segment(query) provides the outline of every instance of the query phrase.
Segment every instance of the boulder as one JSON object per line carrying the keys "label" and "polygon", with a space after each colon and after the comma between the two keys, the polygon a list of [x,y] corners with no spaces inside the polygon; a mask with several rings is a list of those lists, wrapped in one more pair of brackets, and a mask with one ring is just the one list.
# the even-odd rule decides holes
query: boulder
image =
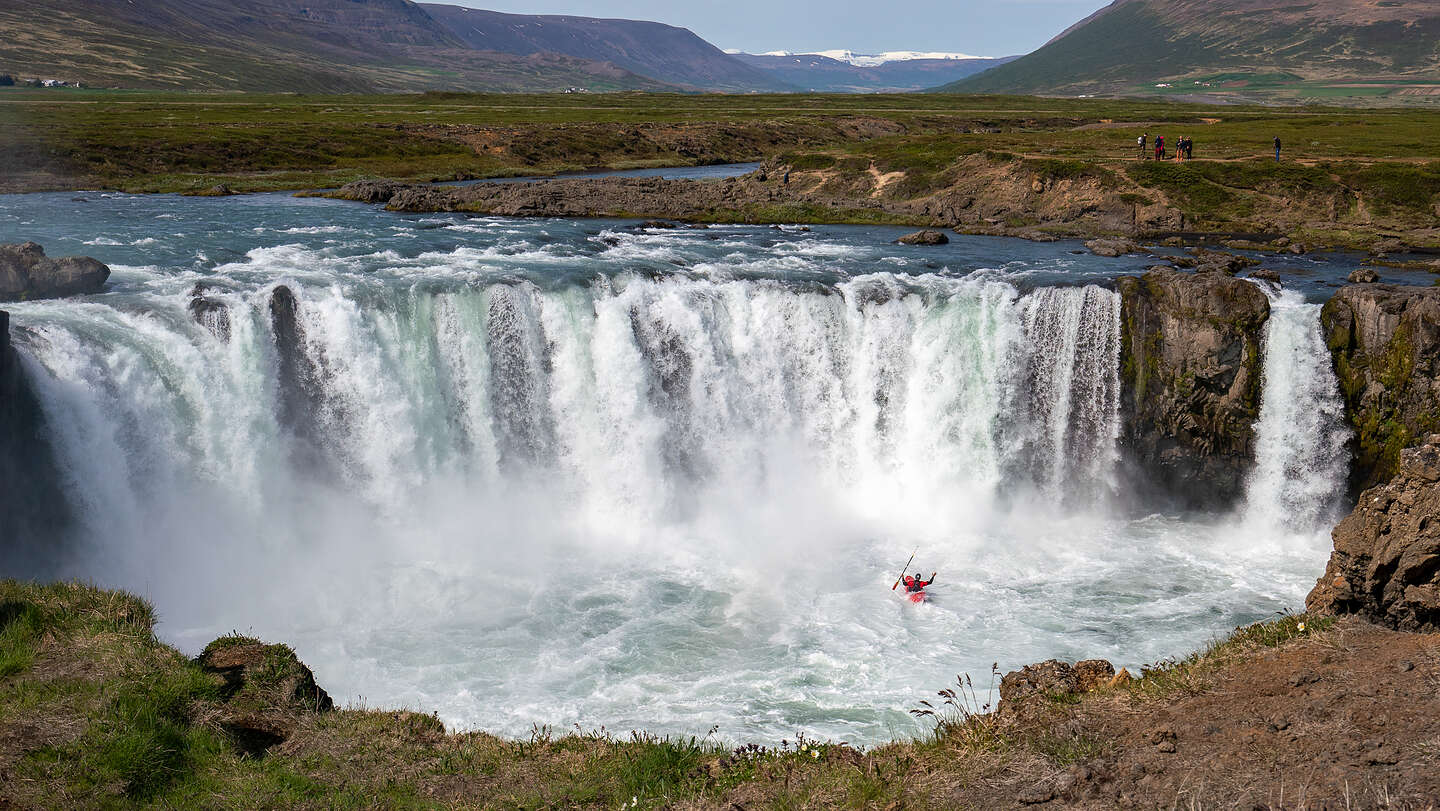
{"label": "boulder", "polygon": [[680,228],[679,224],[669,221],[652,219],[642,222],[634,227],[638,230],[656,229],[659,230],[670,230]]}
{"label": "boulder", "polygon": [[1223,274],[1154,269],[1139,277],[1121,277],[1116,284],[1122,298],[1121,368],[1122,445],[1134,489],[1144,496],[1167,496],[1184,508],[1212,508],[1230,505],[1239,497],[1253,460],[1254,426],[1259,414],[1262,363],[1261,344],[1270,309],[1266,296],[1255,284]]}
{"label": "boulder", "polygon": [[1399,630],[1433,633],[1440,632],[1440,522],[1435,519],[1440,513],[1440,435],[1431,435],[1421,445],[1401,451],[1397,474],[1387,483],[1364,491],[1353,511],[1332,532],[1334,549],[1325,572],[1305,601],[1308,612],[1320,614],[1354,614]]}
{"label": "boulder", "polygon": [[1110,662],[1101,659],[1083,660],[1073,665],[1060,660],[1053,659],[1025,666],[1002,676],[1000,688],[1000,710],[1011,710],[1035,697],[1059,697],[1087,693],[1116,684],[1116,670]]}
{"label": "boulder", "polygon": [[231,335],[231,326],[229,310],[224,303],[207,295],[209,288],[204,282],[195,284],[190,293],[191,299],[187,309],[195,321],[220,340],[228,342]]}
{"label": "boulder", "polygon": [[1098,659],[1077,661],[1074,668],[1078,692],[1084,693],[1109,686],[1115,681],[1116,669],[1108,660]]}
{"label": "boulder", "polygon": [[95,259],[84,257],[47,258],[40,244],[31,242],[20,244],[0,244],[0,301],[15,301],[62,297],[81,294],[101,292],[110,274],[110,269]]}
{"label": "boulder", "polygon": [[1141,251],[1140,246],[1132,240],[1120,238],[1097,238],[1085,242],[1085,246],[1093,254],[1104,257],[1117,257],[1127,254]]}
{"label": "boulder", "polygon": [[942,231],[926,229],[902,236],[896,242],[897,244],[930,246],[943,245],[949,242],[948,238]]}
{"label": "boulder", "polygon": [[1278,272],[1272,269],[1261,268],[1253,271],[1248,274],[1248,278],[1280,284],[1281,278]]}
{"label": "boulder", "polygon": [[1352,493],[1389,480],[1397,471],[1401,451],[1426,435],[1440,431],[1440,307],[1440,288],[1375,283],[1347,286],[1338,291],[1322,309],[1321,322],[1345,403],[1347,420],[1356,434],[1351,473]]}
{"label": "boulder", "polygon": [[1247,267],[1259,264],[1259,260],[1235,254],[1208,250],[1202,248],[1195,251],[1196,263],[1194,267],[1196,273],[1220,273],[1229,276],[1233,276]]}
{"label": "boulder", "polygon": [[242,751],[257,757],[289,738],[304,716],[331,711],[334,707],[334,701],[315,681],[312,671],[301,662],[291,648],[285,645],[269,645],[250,637],[226,636],[212,641],[195,661],[202,670],[218,677],[224,702],[216,720]]}
{"label": "boulder", "polygon": [[340,199],[369,203],[388,203],[401,191],[413,187],[413,185],[396,181],[386,180],[361,180],[346,184],[339,189],[325,194],[325,196]]}
{"label": "boulder", "polygon": [[1379,274],[1372,268],[1362,267],[1351,272],[1347,277],[1347,281],[1353,284],[1361,284],[1378,283],[1380,280]]}

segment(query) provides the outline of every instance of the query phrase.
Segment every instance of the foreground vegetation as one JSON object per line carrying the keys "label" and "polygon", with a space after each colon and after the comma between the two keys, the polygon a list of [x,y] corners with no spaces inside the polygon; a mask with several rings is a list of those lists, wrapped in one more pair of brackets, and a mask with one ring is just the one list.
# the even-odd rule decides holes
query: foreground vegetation
{"label": "foreground vegetation", "polygon": [[[917,701],[916,715],[935,724],[931,735],[868,750],[805,738],[732,748],[710,737],[663,738],[643,733],[577,729],[561,735],[539,727],[525,740],[506,740],[482,733],[448,734],[435,717],[414,713],[351,708],[328,711],[314,689],[294,690],[307,674],[288,648],[232,636],[216,640],[199,659],[190,660],[154,637],[154,609],[136,596],[75,584],[36,585],[3,580],[0,596],[0,806],[64,808],[117,807],[333,808],[370,807],[855,807],[967,805],[990,792],[1034,783],[1116,753],[1122,733],[1077,725],[1077,707],[1101,708],[1106,714],[1144,716],[1178,697],[1202,694],[1221,683],[1223,668],[1258,654],[1333,635],[1333,621],[1290,616],[1240,629],[1233,636],[1185,659],[1159,664],[1124,685],[1085,696],[1054,695],[1016,710],[991,714],[994,692],[965,679],[931,703]],[[260,652],[242,687],[222,664],[223,654],[248,645]],[[257,728],[257,717],[281,733],[261,747],[236,730]]]}

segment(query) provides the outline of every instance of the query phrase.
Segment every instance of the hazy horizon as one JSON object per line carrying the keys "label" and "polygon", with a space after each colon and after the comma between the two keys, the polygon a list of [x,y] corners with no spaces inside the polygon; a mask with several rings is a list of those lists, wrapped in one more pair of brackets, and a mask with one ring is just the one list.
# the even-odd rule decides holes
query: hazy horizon
{"label": "hazy horizon", "polygon": [[[773,1],[765,0],[735,0],[723,7],[711,5],[682,5],[652,0],[424,0],[516,14],[549,14],[646,20],[687,28],[717,47],[755,53],[783,50],[802,53],[838,49],[867,53],[899,51],[953,52],[996,57],[1028,53],[1087,15],[1108,4],[1105,0],[1009,0],[994,4],[969,0],[947,3],[936,0],[898,0],[882,18],[874,14],[874,5],[853,0],[821,3],[810,0]],[[935,24],[943,20],[956,20],[952,25]]]}

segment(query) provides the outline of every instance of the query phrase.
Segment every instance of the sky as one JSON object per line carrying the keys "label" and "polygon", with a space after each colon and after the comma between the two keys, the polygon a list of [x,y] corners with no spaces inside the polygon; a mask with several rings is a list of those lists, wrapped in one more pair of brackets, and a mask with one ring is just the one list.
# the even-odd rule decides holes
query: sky
{"label": "sky", "polygon": [[722,49],[737,49],[755,53],[779,50],[799,52],[844,49],[865,53],[902,50],[958,52],[982,56],[1000,56],[1028,53],[1078,20],[1107,4],[1109,0],[891,0],[883,4],[870,0],[566,0],[425,0],[521,14],[559,14],[649,20],[685,27]]}

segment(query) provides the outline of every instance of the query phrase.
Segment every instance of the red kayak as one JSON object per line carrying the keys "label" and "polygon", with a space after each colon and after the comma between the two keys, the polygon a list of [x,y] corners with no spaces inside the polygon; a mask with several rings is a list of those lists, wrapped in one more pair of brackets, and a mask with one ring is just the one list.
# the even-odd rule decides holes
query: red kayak
{"label": "red kayak", "polygon": [[929,597],[928,593],[922,589],[923,590],[912,592],[908,592],[906,596],[913,603],[923,603],[928,601]]}

